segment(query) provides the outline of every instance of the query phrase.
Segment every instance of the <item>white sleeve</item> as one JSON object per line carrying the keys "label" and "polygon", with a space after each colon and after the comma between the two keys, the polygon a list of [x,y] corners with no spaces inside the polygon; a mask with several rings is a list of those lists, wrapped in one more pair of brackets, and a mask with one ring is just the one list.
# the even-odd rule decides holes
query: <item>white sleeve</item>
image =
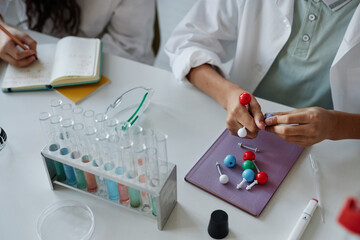
{"label": "white sleeve", "polygon": [[8,8],[8,7],[10,0],[0,0],[0,15],[3,16],[4,16]]}
{"label": "white sleeve", "polygon": [[153,64],[154,56],[152,49],[153,34],[155,14],[155,0],[123,0],[114,10],[108,25],[106,28],[102,38],[104,52],[110,53],[114,55],[122,56],[130,59],[148,64]]}
{"label": "white sleeve", "polygon": [[186,76],[192,68],[207,63],[216,67],[220,72],[220,74],[225,75],[225,71],[222,63],[234,56],[234,50],[231,54],[229,49],[233,49],[237,39],[238,7],[238,0],[201,0],[195,4],[175,29],[165,46],[165,51],[170,60],[170,65],[173,71],[175,78],[179,80],[186,80]]}

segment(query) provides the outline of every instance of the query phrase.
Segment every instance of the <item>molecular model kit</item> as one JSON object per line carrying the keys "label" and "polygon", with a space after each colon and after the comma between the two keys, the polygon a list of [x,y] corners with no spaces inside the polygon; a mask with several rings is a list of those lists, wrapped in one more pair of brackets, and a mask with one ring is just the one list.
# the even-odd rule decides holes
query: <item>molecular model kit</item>
{"label": "molecular model kit", "polygon": [[[242,175],[242,181],[235,187],[240,190],[245,182],[250,183],[246,186],[246,190],[250,190],[254,185],[259,184],[265,184],[268,180],[268,176],[266,172],[260,171],[258,167],[255,162],[255,153],[261,151],[257,148],[254,148],[243,144],[238,142],[238,146],[255,151],[246,151],[243,155],[243,162],[241,166],[243,170]],[[251,95],[245,92],[239,95],[239,103],[247,108],[251,101]],[[236,157],[230,154],[225,157],[224,162],[225,166],[232,168],[236,165]],[[229,177],[221,172],[220,168],[220,164],[216,161],[216,166],[220,175],[219,179],[220,183],[225,184],[229,182]],[[245,126],[244,126],[238,130],[238,136],[242,138],[246,137],[247,133]],[[272,114],[268,114],[266,117],[274,116]],[[257,172],[255,175],[255,168]]]}

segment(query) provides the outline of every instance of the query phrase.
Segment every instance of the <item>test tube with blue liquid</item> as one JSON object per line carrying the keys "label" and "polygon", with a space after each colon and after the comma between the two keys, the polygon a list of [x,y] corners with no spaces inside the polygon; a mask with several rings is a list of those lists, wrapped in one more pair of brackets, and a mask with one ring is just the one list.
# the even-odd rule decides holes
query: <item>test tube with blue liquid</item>
{"label": "test tube with blue liquid", "polygon": [[[111,158],[114,162],[116,166],[115,171],[116,175],[118,175],[123,176],[125,171],[124,170],[124,165],[122,157],[122,154],[120,146],[120,137],[118,134],[118,128],[121,128],[117,119],[114,118],[109,120],[107,125],[109,134],[109,142],[111,150],[110,155]],[[123,204],[128,204],[129,200],[128,187],[120,183],[117,183],[117,186],[119,195],[120,203]]]}
{"label": "test tube with blue liquid", "polygon": [[[57,152],[61,146],[57,143],[60,141],[51,135],[56,133],[53,131],[51,123],[51,114],[47,112],[43,112],[39,114],[39,119],[41,126],[41,127],[46,139],[46,142],[49,143],[49,151],[53,152]],[[62,164],[56,161],[51,161],[53,162],[58,181],[63,181],[66,179]],[[60,120],[59,119],[58,124],[60,124]]]}
{"label": "test tube with blue liquid", "polygon": [[[49,139],[50,137],[49,146],[49,150],[52,152],[58,152],[60,148],[61,139],[60,141],[61,128],[60,124],[63,118],[59,115],[52,115],[50,118],[50,132]],[[57,180],[60,181],[65,181],[66,177],[63,164],[61,162],[55,161],[54,160],[54,164]]]}
{"label": "test tube with blue liquid", "polygon": [[[101,154],[100,159],[101,157],[101,161],[103,164],[104,170],[108,172],[112,171],[115,167],[114,163],[110,157],[110,150],[111,152],[109,141],[109,135],[107,129],[107,123],[108,119],[107,115],[103,113],[100,113],[95,116],[95,120],[98,131],[96,138]],[[117,184],[116,182],[106,178],[104,179],[108,192],[109,198],[110,200],[115,202],[119,202],[119,195],[118,191]]]}
{"label": "test tube with blue liquid", "polygon": [[[60,128],[60,122],[62,119],[61,115],[62,113],[62,100],[60,99],[53,99],[50,101],[51,113],[52,117],[51,122],[51,134],[50,141],[49,150],[53,152],[58,150],[60,147],[59,143],[61,131]],[[57,176],[58,181],[64,181],[66,178],[63,165],[61,162],[54,161],[54,165]]]}
{"label": "test tube with blue liquid", "polygon": [[[60,137],[63,141],[62,142],[62,147],[60,150],[60,154],[64,156],[68,155],[69,154],[71,150],[72,140],[70,134],[73,125],[72,114],[72,104],[70,103],[63,103],[61,106],[61,114],[62,118],[61,125],[61,129],[62,129]],[[64,168],[67,180],[66,181],[68,185],[72,186],[76,186],[77,182],[76,181],[75,172],[73,167],[66,164],[64,164]]]}
{"label": "test tube with blue liquid", "polygon": [[[66,118],[68,119],[62,119],[61,124],[62,130],[61,134],[62,138],[62,147],[60,150],[60,154],[64,156],[68,155],[70,153],[71,149],[72,142],[71,137],[71,131],[73,124],[73,123],[72,119]],[[68,185],[72,186],[76,186],[77,183],[74,169],[73,167],[66,164],[63,164],[66,177],[66,181]]]}
{"label": "test tube with blue liquid", "polygon": [[[71,158],[75,160],[80,158],[82,153],[84,149],[82,145],[83,145],[83,143],[84,125],[81,123],[75,123],[72,128],[73,129],[73,133],[74,143],[71,155]],[[84,173],[82,170],[75,168],[75,174],[77,182],[77,187],[80,189],[85,189],[88,187],[87,186]]]}

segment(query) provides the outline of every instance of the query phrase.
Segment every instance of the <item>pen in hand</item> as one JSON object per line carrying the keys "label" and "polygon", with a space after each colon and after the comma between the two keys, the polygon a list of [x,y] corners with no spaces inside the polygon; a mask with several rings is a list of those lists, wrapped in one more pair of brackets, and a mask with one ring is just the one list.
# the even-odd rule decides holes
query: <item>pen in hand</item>
{"label": "pen in hand", "polygon": [[[28,48],[19,40],[12,34],[1,24],[0,25],[0,29],[13,41],[24,50],[29,50],[29,48]],[[37,61],[38,59],[36,55],[35,54],[34,56]]]}

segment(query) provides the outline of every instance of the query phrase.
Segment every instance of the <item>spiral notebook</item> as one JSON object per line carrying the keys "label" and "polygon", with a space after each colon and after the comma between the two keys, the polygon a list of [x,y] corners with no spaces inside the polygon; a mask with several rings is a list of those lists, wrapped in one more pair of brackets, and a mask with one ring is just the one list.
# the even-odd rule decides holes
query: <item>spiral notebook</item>
{"label": "spiral notebook", "polygon": [[[292,167],[303,151],[304,148],[286,141],[274,134],[262,130],[255,139],[244,139],[231,135],[226,129],[188,173],[185,177],[186,181],[207,192],[240,209],[254,216],[259,216],[278,188]],[[242,154],[250,149],[239,147],[239,142],[251,147],[256,147],[261,150],[255,153],[255,162],[260,171],[266,172],[268,176],[268,182],[263,185],[256,185],[250,190],[245,189],[248,183],[243,184],[242,189],[236,189],[236,185],[242,181],[241,175],[243,171],[241,165],[243,161]],[[215,163],[219,161],[222,173],[228,175],[230,180],[225,186],[219,182],[219,174]],[[236,156],[236,163],[235,167],[231,168],[226,167],[223,160],[229,154]]]}

